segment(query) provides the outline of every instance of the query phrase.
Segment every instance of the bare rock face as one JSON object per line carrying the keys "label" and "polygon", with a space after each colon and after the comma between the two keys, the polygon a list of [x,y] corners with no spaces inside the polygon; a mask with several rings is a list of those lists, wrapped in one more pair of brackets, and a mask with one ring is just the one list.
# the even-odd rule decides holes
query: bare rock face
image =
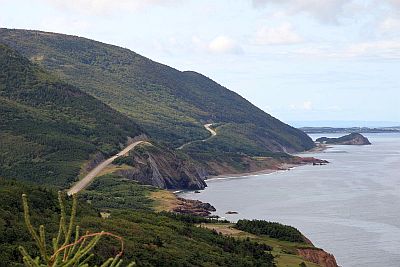
{"label": "bare rock face", "polygon": [[187,159],[179,157],[175,152],[165,148],[161,148],[151,145],[145,145],[131,152],[127,161],[133,168],[119,171],[120,174],[126,178],[136,180],[143,184],[153,185],[154,186],[165,189],[183,189],[196,190],[203,189],[207,186],[204,180],[204,171],[200,169],[194,163]]}
{"label": "bare rock face", "polygon": [[308,261],[312,262],[323,267],[338,267],[335,257],[331,254],[328,253],[321,249],[311,248],[301,248],[303,249],[298,249],[298,254],[303,258]]}
{"label": "bare rock face", "polygon": [[351,134],[343,136],[343,137],[336,138],[332,138],[322,137],[317,139],[316,142],[319,143],[337,145],[371,145],[370,141],[365,137],[362,135],[358,133],[351,133]]}

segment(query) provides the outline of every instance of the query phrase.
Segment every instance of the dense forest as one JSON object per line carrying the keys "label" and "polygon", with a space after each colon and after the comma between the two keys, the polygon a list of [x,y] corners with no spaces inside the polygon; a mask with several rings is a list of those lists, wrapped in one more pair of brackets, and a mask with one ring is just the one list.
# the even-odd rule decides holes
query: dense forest
{"label": "dense forest", "polygon": [[303,243],[305,240],[303,236],[300,231],[293,227],[288,226],[280,224],[281,223],[262,221],[264,220],[250,220],[242,219],[237,222],[235,228],[252,233],[258,235],[266,235],[270,237],[285,241],[296,242]]}
{"label": "dense forest", "polygon": [[128,137],[133,137],[143,133],[142,129],[131,119],[117,112],[106,105],[73,86],[63,82],[4,45],[0,45],[0,177],[21,179],[33,181],[43,184],[49,184],[64,186],[75,180],[84,161],[88,159],[91,154],[98,152],[108,155],[115,153],[126,143]]}
{"label": "dense forest", "polygon": [[[269,253],[271,246],[246,239],[242,240],[224,236],[213,231],[198,227],[187,219],[182,221],[178,217],[165,215],[139,209],[114,209],[109,218],[105,219],[100,217],[99,210],[86,201],[79,201],[77,220],[83,231],[97,232],[102,230],[114,233],[124,238],[125,243],[124,258],[126,262],[135,261],[138,266],[274,266],[274,257]],[[0,194],[2,198],[0,205],[0,261],[3,266],[22,266],[18,246],[22,245],[32,254],[37,254],[33,240],[24,225],[23,212],[21,201],[21,194],[26,193],[30,202],[33,225],[45,224],[48,232],[48,237],[57,233],[59,209],[56,192],[45,188],[15,181],[0,179]],[[115,255],[121,244],[105,237],[95,249],[98,261],[102,261]]]}

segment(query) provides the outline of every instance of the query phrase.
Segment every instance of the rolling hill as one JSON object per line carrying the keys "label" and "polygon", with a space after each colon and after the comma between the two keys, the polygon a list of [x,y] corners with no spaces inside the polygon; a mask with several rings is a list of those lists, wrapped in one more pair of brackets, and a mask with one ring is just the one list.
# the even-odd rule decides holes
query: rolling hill
{"label": "rolling hill", "polygon": [[81,91],[76,87],[63,82],[54,76],[44,71],[39,67],[8,47],[0,44],[0,153],[0,177],[15,178],[33,181],[43,184],[65,185],[76,179],[82,164],[92,153],[99,152],[108,155],[117,152],[121,145],[125,144],[128,137],[133,137],[143,133],[142,129],[131,119],[119,113],[93,97]]}
{"label": "rolling hill", "polygon": [[[54,185],[62,188],[68,186],[77,179],[79,175],[91,169],[105,157],[116,154],[127,143],[129,138],[145,135],[145,131],[130,118],[118,112],[74,86],[64,82],[5,45],[0,46],[0,177],[13,178],[49,185]],[[134,166],[134,172],[126,170],[127,178],[139,180],[142,184],[148,184],[171,189],[202,189],[206,186],[198,169],[190,158],[176,155],[166,147],[163,149],[156,149],[157,153],[145,153],[140,160]],[[150,148],[156,148],[157,142]]]}
{"label": "rolling hill", "polygon": [[[304,151],[315,145],[305,133],[283,123],[262,111],[240,96],[198,73],[180,71],[152,61],[126,49],[78,37],[33,31],[0,29],[0,196],[0,261],[7,266],[22,266],[18,246],[23,244],[33,255],[37,255],[32,239],[23,225],[24,217],[19,199],[22,193],[27,193],[30,198],[34,223],[45,223],[50,234],[47,238],[57,233],[60,210],[55,189],[65,188],[75,181],[90,163],[95,165],[105,157],[116,154],[132,138],[145,134],[149,142],[141,145],[127,156],[115,159],[112,166],[119,172],[106,172],[80,195],[77,219],[84,231],[97,232],[104,230],[125,238],[124,260],[134,261],[140,266],[284,266],[289,262],[298,265],[316,266],[300,253],[305,251],[314,258],[324,252],[305,242],[288,242],[286,235],[294,231],[291,227],[264,222],[262,227],[266,234],[279,228],[280,234],[259,236],[237,229],[231,224],[204,218],[167,212],[155,213],[156,207],[164,204],[169,212],[169,206],[154,199],[152,193],[161,192],[159,188],[203,189],[206,185],[202,178],[210,174],[221,174],[220,169],[244,171],[302,159],[290,156],[287,152]],[[103,246],[96,246],[94,253],[102,260],[114,255],[118,248],[111,240],[105,239]],[[237,236],[225,236],[214,227],[236,231]],[[90,264],[98,264],[95,258]],[[197,227],[200,222],[206,227]],[[139,183],[157,186],[144,186]]]}
{"label": "rolling hill", "polygon": [[217,123],[221,126],[216,137],[206,144],[193,143],[184,148],[195,157],[206,149],[215,155],[226,153],[239,153],[256,156],[269,155],[276,152],[292,152],[308,150],[314,146],[312,140],[303,132],[281,122],[258,108],[240,96],[199,73],[188,71],[183,72],[153,61],[127,49],[79,37],[37,31],[0,29],[0,42],[9,45],[37,64],[55,73],[64,80],[76,86],[136,121],[156,140],[164,143],[172,148],[176,148],[188,142],[207,138],[210,134],[202,125],[206,123]]}

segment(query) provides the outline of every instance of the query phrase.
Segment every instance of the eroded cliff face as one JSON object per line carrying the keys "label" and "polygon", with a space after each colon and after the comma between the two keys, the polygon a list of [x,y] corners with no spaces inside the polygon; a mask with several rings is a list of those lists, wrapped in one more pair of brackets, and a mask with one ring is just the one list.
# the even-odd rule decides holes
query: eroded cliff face
{"label": "eroded cliff face", "polygon": [[158,147],[150,144],[146,144],[140,146],[129,154],[129,156],[118,163],[128,164],[132,167],[124,170],[120,170],[119,174],[126,178],[136,180],[143,184],[153,185],[154,186],[165,189],[185,189],[194,190],[203,189],[207,186],[204,180],[207,173],[199,167],[194,164],[191,160],[171,150],[165,147]]}
{"label": "eroded cliff face", "polygon": [[331,254],[328,253],[321,249],[311,248],[300,248],[302,249],[297,249],[299,255],[306,260],[314,263],[323,267],[338,267],[335,257]]}

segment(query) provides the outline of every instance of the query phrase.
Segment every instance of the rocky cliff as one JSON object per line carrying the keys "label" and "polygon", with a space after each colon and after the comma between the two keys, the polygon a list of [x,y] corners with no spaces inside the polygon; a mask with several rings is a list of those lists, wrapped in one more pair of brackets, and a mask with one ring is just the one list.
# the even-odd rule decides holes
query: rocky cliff
{"label": "rocky cliff", "polygon": [[297,250],[299,255],[306,260],[314,263],[323,267],[338,267],[335,257],[331,254],[328,253],[321,249],[313,248],[302,248]]}
{"label": "rocky cliff", "polygon": [[322,137],[317,139],[316,142],[325,144],[340,145],[371,145],[370,141],[365,137],[362,135],[358,133],[352,133],[348,135],[347,135],[337,138],[332,138]]}
{"label": "rocky cliff", "polygon": [[194,190],[203,189],[207,186],[204,180],[206,173],[192,162],[189,158],[165,147],[160,147],[146,143],[147,144],[141,145],[127,156],[114,161],[114,164],[121,165],[125,164],[131,167],[118,171],[120,175],[126,178],[136,180],[143,184],[153,185],[154,186],[165,189],[185,189]]}

